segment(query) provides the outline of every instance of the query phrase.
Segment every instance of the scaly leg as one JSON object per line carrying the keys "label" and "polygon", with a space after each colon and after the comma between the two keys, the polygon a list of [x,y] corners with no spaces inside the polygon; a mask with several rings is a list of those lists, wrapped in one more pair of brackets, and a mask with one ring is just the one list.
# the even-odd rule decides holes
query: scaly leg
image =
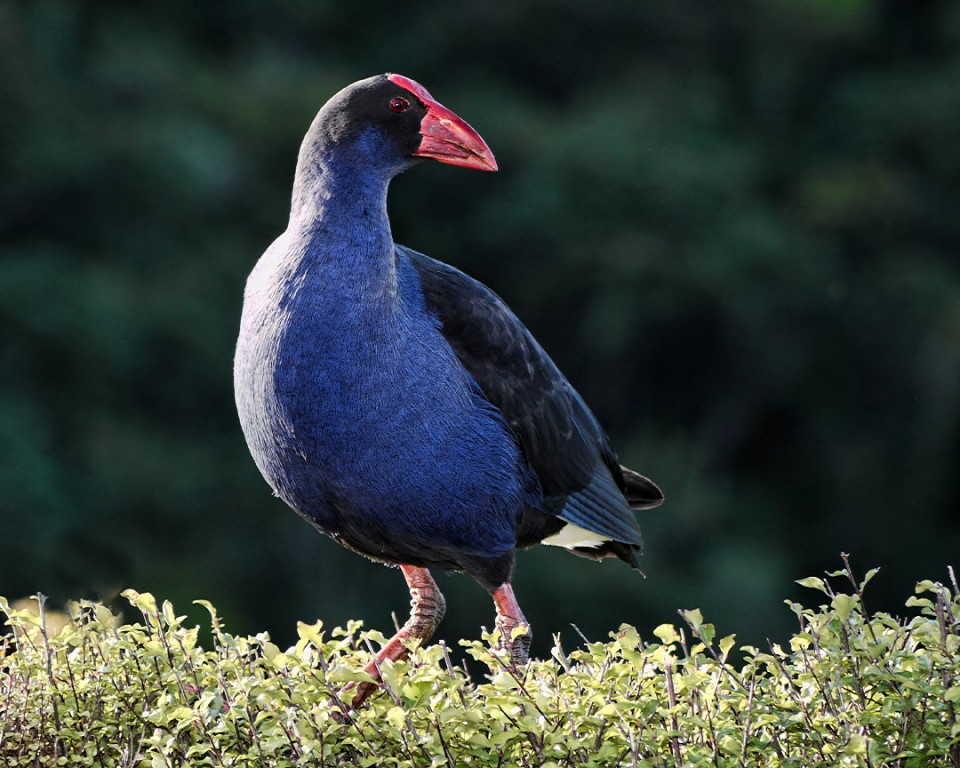
{"label": "scaly leg", "polygon": [[[495,604],[497,613],[496,626],[501,636],[498,648],[507,651],[511,665],[515,668],[525,664],[529,657],[529,649],[532,637],[530,626],[523,614],[515,597],[512,587],[509,582],[505,582],[492,594]],[[520,627],[526,628],[526,634],[513,638],[513,630]]]}
{"label": "scaly leg", "polygon": [[[443,618],[445,611],[445,601],[435,582],[427,569],[403,564],[400,566],[411,594],[411,614],[407,621],[364,670],[378,681],[382,678],[378,667],[387,660],[394,661],[406,658],[410,652],[407,644],[413,641],[424,643],[430,638]],[[352,692],[356,691],[351,703],[351,709],[358,709],[378,687],[378,683],[367,682],[347,685],[340,693],[341,697]]]}

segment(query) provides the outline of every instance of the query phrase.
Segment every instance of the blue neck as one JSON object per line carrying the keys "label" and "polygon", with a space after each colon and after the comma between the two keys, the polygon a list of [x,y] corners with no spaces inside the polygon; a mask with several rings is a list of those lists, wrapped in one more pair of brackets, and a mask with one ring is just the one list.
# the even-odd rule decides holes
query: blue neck
{"label": "blue neck", "polygon": [[294,184],[288,233],[298,238],[305,247],[289,254],[297,264],[289,264],[297,278],[313,281],[317,279],[327,295],[342,294],[345,299],[362,304],[381,303],[386,296],[395,294],[397,280],[392,237],[386,201],[389,182],[395,174],[392,169],[387,172],[371,161],[370,142],[359,140],[351,145],[324,149],[309,141],[309,133],[300,153]]}

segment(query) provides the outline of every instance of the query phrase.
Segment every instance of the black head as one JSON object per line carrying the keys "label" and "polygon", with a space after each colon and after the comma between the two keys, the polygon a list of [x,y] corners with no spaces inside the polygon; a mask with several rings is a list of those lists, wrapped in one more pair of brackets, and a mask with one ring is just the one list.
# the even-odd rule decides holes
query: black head
{"label": "black head", "polygon": [[334,95],[318,113],[308,137],[318,144],[318,149],[358,153],[386,169],[402,170],[422,158],[431,158],[446,163],[485,170],[496,170],[496,163],[491,152],[480,136],[466,122],[434,100],[424,88],[414,81],[401,75],[384,74],[354,83]]}
{"label": "black head", "polygon": [[419,126],[427,111],[426,106],[406,90],[391,82],[386,75],[379,75],[355,83],[338,92],[324,105],[317,119],[323,118],[321,124],[326,138],[335,145],[340,146],[357,140],[372,130],[385,141],[390,143],[398,155],[406,157],[412,156],[419,146],[421,140]]}

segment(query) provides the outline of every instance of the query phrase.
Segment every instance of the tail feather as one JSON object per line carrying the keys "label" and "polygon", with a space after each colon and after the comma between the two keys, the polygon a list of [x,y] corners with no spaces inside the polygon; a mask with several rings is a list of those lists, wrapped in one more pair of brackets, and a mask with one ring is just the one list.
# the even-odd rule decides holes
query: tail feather
{"label": "tail feather", "polygon": [[580,557],[599,561],[611,557],[615,557],[623,561],[642,574],[637,557],[641,552],[641,547],[638,545],[612,541],[606,541],[597,547],[578,547],[568,548],[569,552]]}
{"label": "tail feather", "polygon": [[664,495],[658,486],[648,478],[626,467],[621,465],[620,469],[624,480],[624,494],[630,507],[636,510],[652,509],[661,505],[664,500]]}

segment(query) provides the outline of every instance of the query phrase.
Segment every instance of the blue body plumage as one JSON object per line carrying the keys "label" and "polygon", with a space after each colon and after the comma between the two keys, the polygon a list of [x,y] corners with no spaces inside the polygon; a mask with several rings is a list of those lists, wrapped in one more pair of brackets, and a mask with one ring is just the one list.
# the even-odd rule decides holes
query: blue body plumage
{"label": "blue body plumage", "polygon": [[[259,468],[281,498],[325,532],[372,557],[398,562],[455,566],[454,552],[474,557],[496,557],[514,550],[518,516],[525,500],[537,500],[536,478],[526,467],[518,445],[502,415],[485,398],[440,333],[436,319],[427,313],[418,276],[409,261],[394,253],[392,243],[370,242],[342,251],[342,232],[322,226],[291,251],[284,236],[273,247],[283,256],[265,260],[251,278],[242,337],[260,348],[248,354],[245,342],[238,351],[239,391],[263,393],[259,402],[243,398],[239,405]],[[335,198],[373,209],[378,202],[355,194]]]}
{"label": "blue body plumage", "polygon": [[[616,556],[634,565],[641,538],[632,510],[659,505],[662,495],[651,481],[620,466],[594,416],[524,326],[493,292],[455,269],[394,243],[385,204],[390,179],[425,158],[494,171],[496,162],[478,134],[411,80],[392,74],[359,82],[335,95],[317,115],[300,149],[288,227],[262,257],[248,279],[235,361],[235,390],[241,425],[256,464],[277,495],[320,530],[370,558],[401,565],[416,600],[406,637],[425,637],[415,618],[435,586],[424,569],[432,567],[467,571],[494,595],[501,629],[516,627],[523,621],[509,586],[516,548],[545,540],[590,557]],[[511,640],[505,644],[518,661],[525,655]],[[387,658],[402,656],[399,639]]]}

